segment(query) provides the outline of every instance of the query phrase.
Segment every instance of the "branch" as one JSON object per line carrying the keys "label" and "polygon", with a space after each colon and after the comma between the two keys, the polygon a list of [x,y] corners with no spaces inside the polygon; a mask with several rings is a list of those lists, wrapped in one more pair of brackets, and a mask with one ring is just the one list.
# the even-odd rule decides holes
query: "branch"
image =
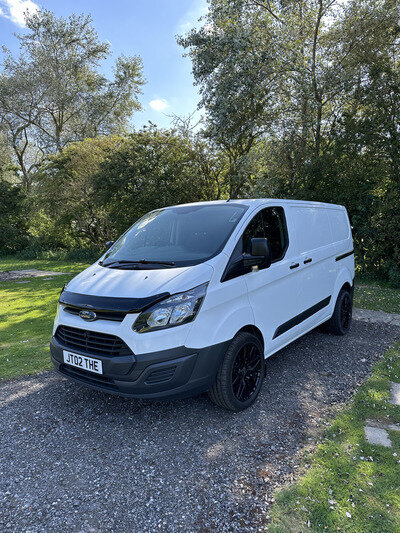
{"label": "branch", "polygon": [[269,0],[266,0],[266,3],[261,2],[257,0],[250,0],[250,4],[254,4],[264,9],[277,21],[282,24],[285,24],[283,20],[277,15],[274,13],[271,7]]}

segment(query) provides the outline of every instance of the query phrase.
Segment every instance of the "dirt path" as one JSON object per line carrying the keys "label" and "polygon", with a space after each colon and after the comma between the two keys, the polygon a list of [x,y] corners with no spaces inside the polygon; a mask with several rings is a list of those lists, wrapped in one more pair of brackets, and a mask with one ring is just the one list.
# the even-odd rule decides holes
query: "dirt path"
{"label": "dirt path", "polygon": [[63,272],[48,271],[33,269],[22,270],[0,271],[0,281],[15,281],[28,278],[46,277],[50,277],[64,275],[69,273]]}

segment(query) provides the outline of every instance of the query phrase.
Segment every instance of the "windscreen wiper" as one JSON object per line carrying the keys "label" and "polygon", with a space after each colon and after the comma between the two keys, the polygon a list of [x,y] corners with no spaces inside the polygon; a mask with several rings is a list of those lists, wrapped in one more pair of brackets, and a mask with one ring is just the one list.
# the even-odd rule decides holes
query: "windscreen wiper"
{"label": "windscreen wiper", "polygon": [[132,261],[128,260],[123,260],[115,261],[108,263],[102,263],[102,266],[109,267],[113,266],[115,268],[128,266],[143,265],[152,264],[168,266],[175,266],[175,263],[172,261],[156,261],[150,260],[143,259],[139,260]]}

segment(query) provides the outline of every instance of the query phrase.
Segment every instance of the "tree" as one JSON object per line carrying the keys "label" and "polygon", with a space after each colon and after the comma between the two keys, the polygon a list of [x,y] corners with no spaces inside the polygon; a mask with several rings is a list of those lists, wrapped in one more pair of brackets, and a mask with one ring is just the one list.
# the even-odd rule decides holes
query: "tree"
{"label": "tree", "polygon": [[28,217],[26,216],[27,212],[27,206],[24,194],[18,186],[11,184],[3,179],[0,171],[0,253],[12,253],[23,248],[27,241]]}
{"label": "tree", "polygon": [[207,154],[197,152],[198,147],[190,138],[179,133],[175,130],[158,130],[153,124],[128,136],[117,150],[104,161],[98,174],[96,186],[98,201],[109,214],[115,237],[127,229],[136,219],[152,209],[183,203],[211,199],[215,197],[214,167],[215,161],[206,162]]}
{"label": "tree", "polygon": [[[201,104],[207,111],[209,135],[226,150],[231,162],[231,191],[238,195],[246,184],[240,177],[241,162],[259,138],[268,138],[285,152],[283,159],[288,179],[295,182],[301,175],[311,189],[320,175],[320,159],[329,146],[330,138],[347,104],[347,97],[363,80],[362,64],[366,56],[377,57],[383,47],[397,39],[395,29],[398,25],[398,2],[394,0],[351,0],[345,3],[334,0],[233,0],[211,0],[209,12],[202,28],[193,30],[178,41],[187,49],[193,63],[193,73],[202,95]],[[302,171],[308,164],[313,171],[308,174]]]}
{"label": "tree", "polygon": [[150,210],[168,205],[215,198],[217,187],[215,181],[216,161],[205,149],[204,145],[174,130],[159,130],[152,125],[127,136],[105,136],[73,143],[59,154],[55,154],[40,170],[37,199],[38,211],[33,232],[51,247],[78,247],[90,245],[102,247],[106,241],[116,237],[124,231],[139,217]]}
{"label": "tree", "polygon": [[123,132],[133,111],[140,109],[138,98],[143,81],[141,60],[138,56],[117,58],[114,70],[114,79],[110,81],[98,72],[100,62],[109,56],[109,44],[100,41],[93,27],[90,16],[72,15],[68,19],[58,18],[48,10],[25,16],[28,33],[18,36],[20,43],[20,55],[16,58],[6,49],[3,71],[0,76],[0,122],[7,134],[21,172],[23,185],[27,191],[31,186],[34,172],[40,165],[47,154],[61,152],[69,143],[89,137]]}
{"label": "tree", "polygon": [[103,246],[112,232],[108,214],[99,200],[97,184],[100,171],[105,160],[119,150],[125,141],[122,137],[115,135],[99,137],[71,144],[60,153],[51,157],[49,162],[43,166],[39,174],[37,202],[40,211],[36,223],[40,235],[42,226],[46,234],[42,236],[49,246],[54,247],[84,246],[90,244],[96,246]]}

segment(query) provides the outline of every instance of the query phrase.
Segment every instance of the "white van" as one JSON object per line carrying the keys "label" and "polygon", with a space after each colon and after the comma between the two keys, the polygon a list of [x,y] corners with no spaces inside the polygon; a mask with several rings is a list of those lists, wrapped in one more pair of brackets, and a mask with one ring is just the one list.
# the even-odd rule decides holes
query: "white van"
{"label": "white van", "polygon": [[156,399],[180,398],[208,391],[209,397],[219,406],[235,411],[249,407],[259,394],[265,371],[265,359],[319,325],[334,334],[345,335],[351,325],[354,270],[354,257],[351,230],[346,209],[338,205],[288,200],[258,199],[205,202],[174,206],[153,211],[142,217],[111,246],[101,259],[71,280],[61,293],[51,343],[51,356],[56,369],[63,375],[96,389],[125,396]]}

